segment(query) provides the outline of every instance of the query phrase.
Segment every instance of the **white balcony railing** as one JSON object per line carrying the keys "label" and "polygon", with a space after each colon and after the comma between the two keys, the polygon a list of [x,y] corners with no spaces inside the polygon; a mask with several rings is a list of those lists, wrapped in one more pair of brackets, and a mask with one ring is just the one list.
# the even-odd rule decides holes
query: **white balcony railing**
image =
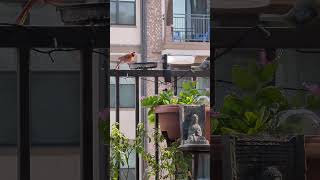
{"label": "white balcony railing", "polygon": [[172,38],[174,42],[209,42],[210,40],[210,18],[208,14],[174,14],[173,19],[173,27]]}

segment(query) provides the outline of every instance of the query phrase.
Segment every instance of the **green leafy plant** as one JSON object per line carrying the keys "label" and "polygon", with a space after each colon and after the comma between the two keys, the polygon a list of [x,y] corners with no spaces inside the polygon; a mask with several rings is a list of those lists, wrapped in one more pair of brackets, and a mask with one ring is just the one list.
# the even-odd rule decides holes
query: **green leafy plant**
{"label": "green leafy plant", "polygon": [[148,114],[148,118],[150,122],[154,122],[155,116],[154,112],[156,107],[160,105],[179,104],[193,104],[199,96],[205,95],[209,95],[207,91],[201,91],[196,88],[196,82],[194,81],[187,81],[182,83],[182,89],[178,96],[174,96],[173,90],[169,90],[161,92],[159,95],[157,95],[146,97],[141,99],[141,103],[143,107],[149,108]]}
{"label": "green leafy plant", "polygon": [[111,177],[115,180],[117,180],[120,176],[119,172],[119,168],[120,166],[127,167],[127,170],[123,175],[125,179],[128,179],[130,166],[129,165],[130,156],[135,153],[140,153],[144,151],[143,148],[143,139],[144,129],[142,125],[138,125],[137,131],[138,135],[137,138],[131,141],[123,133],[122,134],[118,128],[118,124],[116,123],[112,125],[112,126],[110,142],[111,148],[111,163],[110,161],[111,167]]}
{"label": "green leafy plant", "polygon": [[[297,109],[310,109],[312,110],[320,108],[320,97],[308,92],[299,92],[296,96],[290,97],[284,94],[281,88],[271,85],[273,79],[277,69],[278,64],[275,62],[264,65],[259,65],[253,62],[246,67],[238,66],[234,66],[232,70],[232,76],[233,82],[241,92],[234,92],[226,96],[219,116],[211,119],[211,129],[214,134],[252,135],[256,135],[264,133],[274,133],[279,134],[289,132],[302,133],[301,124],[297,123],[299,121],[293,121],[289,124],[283,124],[279,125],[280,120],[278,114],[284,112]],[[313,91],[318,87],[308,86]],[[293,113],[298,111],[289,111]]]}
{"label": "green leafy plant", "polygon": [[[179,143],[174,143],[170,146],[160,146],[159,152],[160,156],[159,163],[156,162],[156,156],[148,152],[144,149],[144,138],[149,139],[149,142],[157,140],[161,144],[165,143],[165,138],[157,132],[151,138],[147,133],[144,128],[143,124],[139,124],[137,128],[137,135],[135,140],[131,140],[122,133],[118,128],[118,124],[116,122],[112,127],[110,138],[111,152],[110,170],[112,179],[116,180],[120,177],[119,170],[119,166],[127,167],[125,172],[121,175],[124,179],[128,179],[129,174],[129,164],[130,156],[135,153],[139,154],[146,163],[147,163],[148,167],[145,172],[145,176],[149,178],[153,176],[159,171],[160,179],[173,179],[177,174],[177,170],[178,170],[180,178],[185,179],[189,174],[189,167],[191,156],[184,154],[179,148]],[[100,127],[106,127],[105,123]]]}
{"label": "green leafy plant", "polygon": [[[190,175],[190,171],[189,171],[191,159],[191,155],[187,153],[183,153],[179,148],[179,143],[175,142],[176,143],[173,143],[169,146],[160,146],[159,153],[160,156],[159,163],[156,162],[156,158],[155,155],[148,153],[142,153],[142,155],[143,159],[147,162],[148,166],[147,171],[147,179],[150,179],[151,176],[155,176],[158,171],[159,177],[159,179],[163,180],[170,179],[184,179],[188,178]],[[153,137],[148,139],[158,140],[159,144],[164,144],[165,140],[164,136],[160,135],[160,133],[154,133]]]}
{"label": "green leafy plant", "polygon": [[247,67],[234,66],[232,70],[232,75],[233,83],[237,86],[241,93],[231,93],[224,98],[224,103],[220,112],[220,116],[212,119],[212,130],[214,134],[231,134],[238,135],[242,134],[249,135],[256,135],[261,133],[274,131],[272,124],[277,113],[281,111],[289,108],[288,100],[282,92],[280,88],[270,85],[272,81],[277,68],[277,62],[271,63],[264,66],[253,63],[249,63]]}

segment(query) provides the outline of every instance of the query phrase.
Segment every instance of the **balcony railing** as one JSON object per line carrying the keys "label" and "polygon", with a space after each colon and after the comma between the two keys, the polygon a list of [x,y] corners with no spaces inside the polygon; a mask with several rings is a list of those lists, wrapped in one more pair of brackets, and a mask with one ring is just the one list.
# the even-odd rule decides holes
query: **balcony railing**
{"label": "balcony railing", "polygon": [[174,14],[173,19],[173,27],[172,38],[174,42],[209,42],[210,38],[210,19],[209,14]]}
{"label": "balcony railing", "polygon": [[[195,81],[199,78],[206,78],[210,76],[210,71],[196,71],[194,72],[190,70],[110,70],[109,73],[110,77],[115,77],[115,95],[116,93],[115,100],[116,104],[115,109],[115,121],[120,124],[120,95],[121,97],[120,88],[120,78],[126,77],[135,79],[135,104],[136,102],[135,109],[135,117],[136,121],[135,123],[136,127],[132,127],[134,132],[136,130],[137,126],[140,122],[140,113],[142,113],[140,107],[140,81],[144,80],[149,82],[152,81],[154,89],[154,94],[158,94],[160,89],[161,89],[159,85],[163,83],[161,78],[171,79],[171,83],[173,87],[175,96],[176,94],[177,96],[179,87],[178,86],[178,80],[185,78],[191,79]],[[136,180],[138,180],[140,176],[140,172],[139,165],[140,161],[137,153],[136,158],[135,172],[134,175]],[[156,161],[159,162],[159,145],[156,141],[154,145],[155,147],[155,154],[157,158]],[[155,129],[159,129],[159,123],[158,116],[156,116],[154,127]],[[159,173],[155,177],[156,180],[160,179],[159,178]],[[134,172],[134,170],[130,169],[130,173]],[[197,176],[197,173],[194,174]],[[121,124],[118,125],[121,126]],[[209,154],[209,152],[206,153]]]}

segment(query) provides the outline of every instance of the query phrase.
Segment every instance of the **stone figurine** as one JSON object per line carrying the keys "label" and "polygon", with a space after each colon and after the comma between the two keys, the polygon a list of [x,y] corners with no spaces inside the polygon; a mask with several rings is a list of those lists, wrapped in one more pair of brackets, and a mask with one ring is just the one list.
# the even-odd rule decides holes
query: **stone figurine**
{"label": "stone figurine", "polygon": [[192,116],[192,124],[189,128],[188,133],[188,139],[184,142],[187,144],[209,144],[209,143],[206,139],[202,134],[202,130],[200,125],[199,124],[199,120],[198,115],[194,114]]}

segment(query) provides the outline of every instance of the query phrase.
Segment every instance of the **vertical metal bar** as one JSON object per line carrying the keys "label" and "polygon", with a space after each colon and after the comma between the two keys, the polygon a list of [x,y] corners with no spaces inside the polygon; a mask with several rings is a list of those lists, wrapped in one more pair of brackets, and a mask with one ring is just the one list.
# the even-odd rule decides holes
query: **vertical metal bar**
{"label": "vertical metal bar", "polygon": [[89,180],[93,179],[93,105],[92,101],[93,97],[92,86],[92,48],[81,49],[81,97],[82,95],[81,104],[81,112],[82,116],[81,117],[81,180]]}
{"label": "vertical metal bar", "polygon": [[[135,112],[136,118],[136,129],[138,129],[138,126],[140,122],[140,112],[139,114],[140,106],[140,98],[139,100],[140,88],[139,77],[137,76],[135,80],[136,90],[136,105],[135,109],[136,108]],[[139,164],[140,166],[139,159],[139,155],[140,154],[136,153],[136,180],[139,180],[140,174],[140,169]],[[137,132],[136,130],[136,138],[137,136],[138,130]]]}
{"label": "vertical metal bar", "polygon": [[[159,142],[156,140],[159,138],[156,138],[155,145],[155,149],[156,163],[159,164]],[[155,131],[156,135],[158,134],[159,130],[159,119],[158,114],[156,114],[155,121]],[[155,94],[158,94],[159,92],[158,81],[158,77],[155,77],[155,85],[154,83],[155,90]],[[159,172],[156,172],[155,180],[159,180]]]}
{"label": "vertical metal bar", "polygon": [[30,64],[30,49],[26,48],[19,48],[18,51],[17,74],[17,93],[18,99],[17,97],[18,103],[18,121],[17,126],[18,124],[17,149],[17,153],[18,175],[18,180],[30,180],[30,121],[30,68],[29,70]]}
{"label": "vertical metal bar", "polygon": [[106,120],[108,124],[106,131],[107,136],[106,143],[104,146],[105,150],[104,153],[105,151],[104,157],[105,155],[105,160],[104,164],[106,165],[102,166],[106,168],[103,170],[107,172],[104,173],[106,174],[105,178],[102,179],[106,180],[110,180],[111,176],[110,178],[110,73],[109,75],[110,68],[110,64],[109,49],[105,51],[105,54],[108,55],[107,59],[108,60],[104,61],[105,82],[104,86],[105,88],[105,106]]}
{"label": "vertical metal bar", "polygon": [[115,77],[116,83],[116,122],[119,123],[120,123],[120,79],[119,74],[116,74],[116,79]]}
{"label": "vertical metal bar", "polygon": [[195,152],[193,156],[193,158],[192,162],[193,160],[192,167],[193,176],[194,180],[196,180],[198,177],[198,173],[199,167],[198,162],[199,164],[199,156],[198,152]]}
{"label": "vertical metal bar", "polygon": [[[116,79],[116,117],[117,127],[120,131],[120,80],[119,73],[117,73],[116,76],[115,81]],[[120,166],[120,162],[118,165],[118,170],[119,174],[118,172],[119,175],[118,180],[119,180],[121,175]],[[119,141],[118,143],[120,143]]]}
{"label": "vertical metal bar", "polygon": [[178,91],[178,81],[177,83],[178,79],[175,75],[174,80],[174,95],[177,95]]}
{"label": "vertical metal bar", "polygon": [[[215,62],[216,48],[212,46],[210,49],[211,49],[210,54],[210,76],[210,111],[213,111],[215,106],[216,93],[215,90],[216,79],[215,74]],[[213,141],[213,137],[211,137],[211,142],[210,140],[211,145],[210,158],[210,179],[214,179],[215,174],[214,173],[215,168],[214,165],[215,164],[214,157]],[[213,42],[213,37],[211,34],[212,33],[211,28],[213,28],[213,19],[214,19],[213,15],[213,11],[211,9],[210,14],[210,18],[209,23],[210,21],[209,27],[210,33],[210,42]],[[211,113],[210,114],[211,116]]]}
{"label": "vertical metal bar", "polygon": [[210,94],[210,107],[213,108],[214,108],[215,104],[216,97],[214,96],[216,95],[215,90],[216,77],[215,76],[215,61],[216,49],[214,48],[212,48],[210,54],[210,56],[213,58],[210,58],[211,63],[210,61],[210,92],[213,92],[211,93]]}

